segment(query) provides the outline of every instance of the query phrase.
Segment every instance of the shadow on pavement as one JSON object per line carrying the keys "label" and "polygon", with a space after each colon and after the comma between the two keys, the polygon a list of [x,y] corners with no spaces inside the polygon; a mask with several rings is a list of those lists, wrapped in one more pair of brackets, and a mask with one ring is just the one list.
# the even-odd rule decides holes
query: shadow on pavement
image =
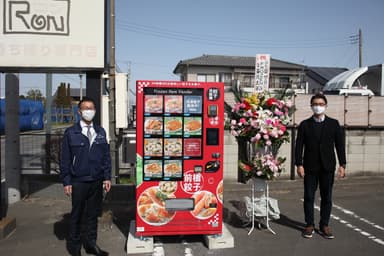
{"label": "shadow on pavement", "polygon": [[53,231],[56,237],[60,240],[66,240],[68,239],[69,223],[70,217],[70,213],[67,213],[63,215],[61,220],[57,222],[54,223]]}
{"label": "shadow on pavement", "polygon": [[290,219],[290,218],[282,214],[280,214],[280,219],[276,220],[273,220],[273,222],[290,228],[295,229],[299,231],[301,231],[304,229],[305,225],[305,223]]}
{"label": "shadow on pavement", "polygon": [[61,220],[57,222],[55,222],[53,227],[53,231],[56,237],[60,240],[65,240],[66,242],[66,249],[69,254],[69,250],[70,251],[68,240],[69,228],[70,217],[70,213],[67,213],[63,215]]}
{"label": "shadow on pavement", "polygon": [[223,221],[228,224],[234,227],[239,228],[243,228],[246,224],[246,219],[245,221],[239,214],[241,210],[241,201],[235,200],[229,200],[230,204],[238,211],[233,211],[226,207],[223,208]]}
{"label": "shadow on pavement", "polygon": [[127,237],[129,232],[130,224],[131,220],[135,220],[135,201],[130,203],[105,203],[103,208],[103,212],[108,214],[103,214],[99,220],[99,224],[101,228],[106,228],[110,225],[115,224],[122,234]]}
{"label": "shadow on pavement", "polygon": [[[241,214],[242,206],[242,202],[238,200],[232,200],[230,201],[229,201],[233,207],[238,211],[236,212],[232,211],[227,208],[224,208],[223,213],[224,211],[224,222],[225,222],[234,227],[242,228],[250,224],[250,222],[246,220],[240,215],[238,214]],[[305,223],[294,220],[285,215],[281,214],[280,213],[280,218],[276,220],[272,220],[273,222],[296,230],[301,231],[305,228]],[[258,223],[259,219],[259,218],[255,219]]]}

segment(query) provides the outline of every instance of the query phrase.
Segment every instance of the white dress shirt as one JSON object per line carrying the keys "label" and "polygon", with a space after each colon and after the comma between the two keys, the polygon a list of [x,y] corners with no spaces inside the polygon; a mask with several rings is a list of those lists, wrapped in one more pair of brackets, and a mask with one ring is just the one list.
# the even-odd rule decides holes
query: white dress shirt
{"label": "white dress shirt", "polygon": [[[87,124],[82,120],[80,120],[80,125],[82,129],[82,134],[86,136],[87,137],[88,137],[87,135],[88,129],[88,124]],[[93,127],[93,123],[92,122],[89,126],[91,126],[90,130],[91,134],[91,138],[90,145],[92,145],[92,143],[93,143],[96,136],[96,133]]]}

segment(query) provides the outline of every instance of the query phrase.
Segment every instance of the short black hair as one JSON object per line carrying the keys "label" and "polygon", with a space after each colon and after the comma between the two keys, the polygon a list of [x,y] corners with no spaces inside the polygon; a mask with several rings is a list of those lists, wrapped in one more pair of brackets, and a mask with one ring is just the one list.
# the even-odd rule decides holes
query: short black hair
{"label": "short black hair", "polygon": [[323,99],[326,105],[327,103],[327,99],[324,94],[320,93],[317,93],[311,97],[310,103],[312,106],[312,102],[316,99]]}
{"label": "short black hair", "polygon": [[92,102],[95,107],[96,107],[95,101],[91,98],[89,97],[84,97],[79,101],[78,106],[79,110],[81,105],[83,102]]}

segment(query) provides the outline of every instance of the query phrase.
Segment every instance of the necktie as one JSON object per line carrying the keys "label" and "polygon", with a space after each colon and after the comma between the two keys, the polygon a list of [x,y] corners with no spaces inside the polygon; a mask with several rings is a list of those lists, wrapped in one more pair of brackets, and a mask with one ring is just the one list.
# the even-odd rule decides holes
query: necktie
{"label": "necktie", "polygon": [[92,138],[91,127],[93,126],[87,126],[87,136],[90,143],[91,145]]}

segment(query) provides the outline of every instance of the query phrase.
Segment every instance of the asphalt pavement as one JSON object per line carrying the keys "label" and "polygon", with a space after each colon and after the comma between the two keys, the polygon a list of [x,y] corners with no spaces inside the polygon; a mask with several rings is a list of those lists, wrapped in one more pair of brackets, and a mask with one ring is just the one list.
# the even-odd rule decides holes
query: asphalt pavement
{"label": "asphalt pavement", "polygon": [[[249,235],[250,226],[241,215],[241,208],[243,197],[250,195],[250,186],[233,182],[225,182],[224,193],[224,208],[223,215],[225,224],[233,236],[235,248],[209,250],[204,242],[203,236],[160,236],[154,237],[155,247],[163,247],[166,256],[174,256],[185,255],[186,248],[193,256],[214,255],[272,255],[277,256],[284,255],[309,255],[313,256],[324,255],[352,256],[356,255],[383,255],[384,249],[384,176],[355,176],[335,181],[334,192],[334,203],[330,225],[335,236],[333,240],[325,239],[316,233],[311,239],[301,238],[301,230],[304,224],[303,219],[302,198],[303,192],[301,179],[293,180],[279,179],[269,183],[270,197],[277,199],[280,211],[280,219],[269,222],[270,227],[277,234],[272,234],[266,227],[257,228]],[[66,244],[70,206],[69,198],[36,193],[9,207],[7,216],[16,218],[17,228],[10,236],[0,241],[0,255],[12,256],[31,255],[41,256],[50,255],[67,255]],[[103,216],[99,220],[99,232],[98,245],[113,255],[127,255],[126,244],[130,221],[135,217],[135,203],[131,200],[107,200],[104,204]],[[315,222],[318,222],[319,210],[315,209]],[[153,255],[151,253],[135,255]],[[132,198],[131,194],[125,198]],[[317,200],[316,205],[321,205]],[[264,220],[259,221],[265,224]],[[83,250],[82,254],[87,255]]]}

